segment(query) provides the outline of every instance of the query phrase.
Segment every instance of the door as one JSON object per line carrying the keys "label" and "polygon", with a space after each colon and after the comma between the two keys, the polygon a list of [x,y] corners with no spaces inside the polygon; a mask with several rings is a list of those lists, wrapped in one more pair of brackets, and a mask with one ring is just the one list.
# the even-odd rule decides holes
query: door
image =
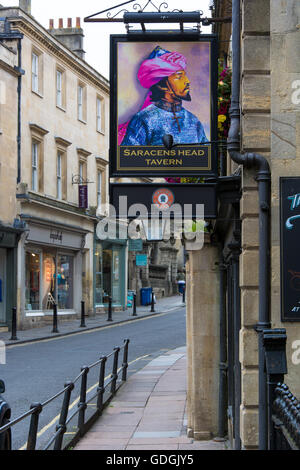
{"label": "door", "polygon": [[6,250],[4,249],[0,249],[0,324],[2,323],[6,323]]}

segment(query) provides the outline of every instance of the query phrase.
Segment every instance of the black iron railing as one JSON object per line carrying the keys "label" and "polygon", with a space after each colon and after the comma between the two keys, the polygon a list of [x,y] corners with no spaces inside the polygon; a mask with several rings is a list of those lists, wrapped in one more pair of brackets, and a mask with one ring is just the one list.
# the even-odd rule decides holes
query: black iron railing
{"label": "black iron railing", "polygon": [[284,377],[287,372],[286,345],[287,338],[285,329],[265,329],[263,332],[263,345],[265,352],[265,360],[266,382],[268,414],[267,433],[264,439],[267,443],[267,450],[300,450],[300,403],[294,395],[290,391],[288,387],[284,382]]}
{"label": "black iron railing", "polygon": [[[125,339],[123,346],[114,348],[113,352],[106,356],[102,356],[99,360],[89,366],[82,367],[79,375],[71,382],[66,383],[63,389],[43,403],[33,403],[28,411],[4,426],[0,428],[0,435],[30,416],[30,423],[27,441],[27,450],[36,450],[36,448],[40,416],[45,407],[58,398],[63,397],[59,420],[54,433],[41,450],[62,450],[75,444],[87,431],[93,423],[101,414],[104,408],[116,393],[121,384],[127,380],[128,358],[128,348],[130,340]],[[99,365],[99,378],[96,392],[92,393],[87,390],[88,375],[91,370]],[[77,382],[80,382],[80,395],[77,409],[70,413],[70,406],[71,396]],[[76,429],[71,439],[64,443],[64,436],[68,429],[68,425],[73,421],[78,414]],[[95,411],[87,420],[86,415],[87,407],[96,398]],[[111,357],[113,361],[112,369],[110,377],[105,378],[107,361]],[[119,357],[121,350],[123,350],[123,356],[122,365],[118,367]]]}
{"label": "black iron railing", "polygon": [[272,425],[273,425],[273,450],[300,450],[300,403],[294,395],[290,391],[287,385],[278,383],[275,389],[275,399],[273,403]]}

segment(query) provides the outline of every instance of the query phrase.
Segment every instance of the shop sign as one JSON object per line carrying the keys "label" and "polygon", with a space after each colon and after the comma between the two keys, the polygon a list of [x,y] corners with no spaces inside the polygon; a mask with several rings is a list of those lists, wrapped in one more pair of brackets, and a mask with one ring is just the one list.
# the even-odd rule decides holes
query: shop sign
{"label": "shop sign", "polygon": [[[190,219],[197,219],[201,218],[208,219],[215,219],[217,216],[217,192],[215,183],[195,184],[165,184],[165,185],[153,183],[112,183],[110,186],[110,201],[118,218],[125,219],[137,218],[136,210],[138,202],[139,207],[150,218],[159,212],[164,216],[169,217],[173,207],[175,210],[174,218],[183,218],[188,215]],[[200,212],[204,217],[199,217]]]}
{"label": "shop sign", "polygon": [[129,251],[142,251],[143,247],[143,240],[141,239],[129,239],[129,243],[128,248]]}
{"label": "shop sign", "polygon": [[52,230],[50,232],[50,239],[53,243],[57,244],[58,243],[62,244],[63,238],[63,233],[62,231]]}
{"label": "shop sign", "polygon": [[83,233],[72,232],[71,230],[62,230],[49,227],[50,226],[42,225],[28,224],[30,229],[27,238],[27,242],[42,244],[60,247],[64,247],[78,250],[82,248],[83,239],[86,239]]}
{"label": "shop sign", "polygon": [[148,259],[147,255],[136,255],[136,266],[143,267],[147,266]]}
{"label": "shop sign", "polygon": [[212,35],[178,34],[170,35],[162,33],[146,33],[138,37],[134,35],[111,35],[111,99],[110,154],[111,176],[160,176],[217,175],[217,69],[216,38]]}
{"label": "shop sign", "polygon": [[280,248],[281,270],[281,317],[282,321],[300,321],[300,253],[299,249],[300,229],[300,177],[280,177],[280,219],[281,229]]}

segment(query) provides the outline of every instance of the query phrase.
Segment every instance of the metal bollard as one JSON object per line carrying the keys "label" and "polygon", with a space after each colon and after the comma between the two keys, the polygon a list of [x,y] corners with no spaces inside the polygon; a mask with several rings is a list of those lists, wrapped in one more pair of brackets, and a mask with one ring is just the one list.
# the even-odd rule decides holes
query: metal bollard
{"label": "metal bollard", "polygon": [[16,308],[13,308],[12,311],[12,332],[11,341],[17,341],[18,339],[16,335],[17,335],[17,315]]}
{"label": "metal bollard", "polygon": [[112,316],[112,299],[113,298],[109,297],[108,308],[108,317],[107,321],[113,321]]}
{"label": "metal bollard", "polygon": [[151,306],[151,312],[155,312],[155,309],[154,304],[155,306],[154,299],[154,294],[152,291]]}
{"label": "metal bollard", "polygon": [[81,301],[81,321],[80,328],[84,328],[86,327],[85,320],[85,302],[83,301]]}
{"label": "metal bollard", "polygon": [[137,316],[136,301],[136,294],[133,294],[133,312],[132,316]]}
{"label": "metal bollard", "polygon": [[53,305],[53,328],[52,333],[58,333],[59,331],[58,332],[57,321],[57,305],[55,302]]}

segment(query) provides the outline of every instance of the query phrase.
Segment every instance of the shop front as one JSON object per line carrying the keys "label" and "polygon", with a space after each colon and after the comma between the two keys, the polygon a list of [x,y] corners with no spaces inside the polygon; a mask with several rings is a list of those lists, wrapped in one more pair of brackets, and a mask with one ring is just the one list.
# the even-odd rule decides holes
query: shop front
{"label": "shop front", "polygon": [[23,256],[24,266],[24,280],[25,288],[23,292],[24,317],[26,323],[35,318],[36,322],[52,314],[54,304],[57,305],[58,313],[69,319],[70,315],[77,315],[80,311],[81,302],[83,296],[82,281],[85,270],[85,239],[87,232],[78,227],[73,227],[43,223],[39,224],[30,222],[28,236],[24,244]]}
{"label": "shop front", "polygon": [[127,240],[115,240],[101,241],[97,239],[95,240],[94,263],[94,301],[95,309],[101,311],[101,308],[106,307],[110,296],[112,299],[112,304],[115,309],[125,309],[126,305],[126,296],[127,286],[126,282],[127,276]]}

